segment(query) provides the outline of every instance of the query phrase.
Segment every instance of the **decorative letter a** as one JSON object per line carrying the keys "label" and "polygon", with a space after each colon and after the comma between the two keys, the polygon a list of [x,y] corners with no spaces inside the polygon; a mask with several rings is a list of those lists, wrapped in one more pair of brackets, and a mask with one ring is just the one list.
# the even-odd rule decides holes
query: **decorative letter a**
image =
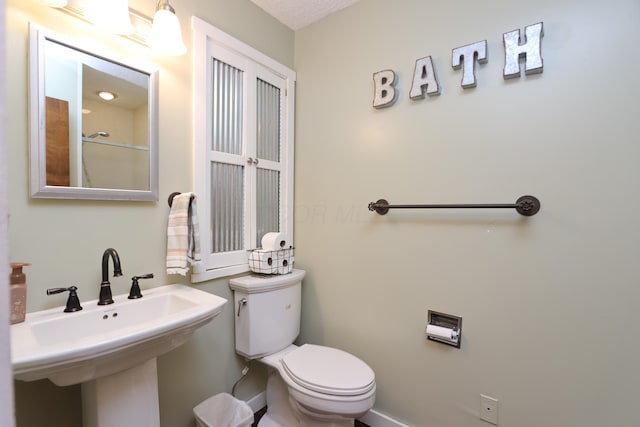
{"label": "decorative letter a", "polygon": [[424,94],[430,95],[440,95],[440,90],[439,85],[435,74],[431,56],[427,56],[427,57],[416,60],[413,79],[413,83],[410,92],[410,98],[414,100],[424,98]]}

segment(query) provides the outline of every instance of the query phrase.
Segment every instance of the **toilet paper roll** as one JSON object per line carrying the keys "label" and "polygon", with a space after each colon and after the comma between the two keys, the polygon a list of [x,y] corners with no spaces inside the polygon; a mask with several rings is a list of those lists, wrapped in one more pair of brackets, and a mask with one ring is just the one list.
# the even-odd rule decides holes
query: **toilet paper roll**
{"label": "toilet paper roll", "polygon": [[280,252],[285,255],[283,255],[278,258],[278,274],[287,274],[292,272],[293,266],[293,257],[291,256],[292,250],[285,250]]}
{"label": "toilet paper roll", "polygon": [[275,257],[276,253],[270,250],[255,250],[251,251],[250,260],[250,267],[252,271],[259,273],[270,274],[275,274],[278,270],[278,261]]}
{"label": "toilet paper roll", "polygon": [[264,235],[261,240],[262,250],[278,250],[286,248],[290,246],[288,241],[283,233],[275,232],[269,232]]}
{"label": "toilet paper roll", "polygon": [[426,328],[426,334],[429,336],[438,338],[446,340],[453,342],[457,342],[459,337],[459,332],[453,329],[429,324]]}

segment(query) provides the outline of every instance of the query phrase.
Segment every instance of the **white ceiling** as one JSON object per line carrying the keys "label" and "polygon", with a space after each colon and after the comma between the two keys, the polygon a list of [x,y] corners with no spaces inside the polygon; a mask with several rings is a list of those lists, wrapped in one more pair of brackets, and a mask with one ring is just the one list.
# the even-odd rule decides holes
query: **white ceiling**
{"label": "white ceiling", "polygon": [[337,11],[347,7],[359,1],[360,0],[250,0],[255,4],[272,16],[293,30],[298,30],[319,20]]}

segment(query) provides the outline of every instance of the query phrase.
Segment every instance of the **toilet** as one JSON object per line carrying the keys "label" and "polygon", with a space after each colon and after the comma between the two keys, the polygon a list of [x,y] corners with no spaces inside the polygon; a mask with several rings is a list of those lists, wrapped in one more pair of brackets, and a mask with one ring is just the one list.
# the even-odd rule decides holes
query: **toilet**
{"label": "toilet", "polygon": [[354,420],[366,414],[374,405],[376,389],[374,372],[365,362],[347,352],[330,347],[308,344],[297,346],[293,344],[300,331],[301,289],[305,270],[294,269],[291,273],[283,275],[251,275],[233,279],[229,282],[234,294],[236,352],[246,358],[259,361],[270,367],[266,391],[267,411],[258,424],[259,427],[345,427],[354,425]]}

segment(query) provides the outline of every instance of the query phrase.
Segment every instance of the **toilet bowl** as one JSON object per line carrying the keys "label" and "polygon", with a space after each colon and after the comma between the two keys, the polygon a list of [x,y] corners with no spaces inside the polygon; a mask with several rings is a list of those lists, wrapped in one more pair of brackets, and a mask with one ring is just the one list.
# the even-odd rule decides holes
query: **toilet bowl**
{"label": "toilet bowl", "polygon": [[266,389],[267,411],[258,424],[259,427],[346,427],[354,425],[354,420],[364,415],[373,407],[376,392],[375,373],[363,360],[345,351],[320,345],[306,344],[299,346],[292,344],[299,333],[301,298],[301,282],[306,272],[294,269],[291,274],[271,276],[246,276],[230,280],[230,286],[234,292],[235,316],[236,351],[243,356],[263,363],[269,367],[269,376]]}
{"label": "toilet bowl", "polygon": [[362,416],[371,409],[375,400],[376,385],[374,372],[368,365],[353,355],[335,348],[308,344],[299,347],[292,345],[281,351],[258,360],[273,369],[269,378],[269,382],[280,381],[287,389],[288,401],[267,403],[273,412],[292,411],[300,426],[322,425],[353,426],[354,419]]}

